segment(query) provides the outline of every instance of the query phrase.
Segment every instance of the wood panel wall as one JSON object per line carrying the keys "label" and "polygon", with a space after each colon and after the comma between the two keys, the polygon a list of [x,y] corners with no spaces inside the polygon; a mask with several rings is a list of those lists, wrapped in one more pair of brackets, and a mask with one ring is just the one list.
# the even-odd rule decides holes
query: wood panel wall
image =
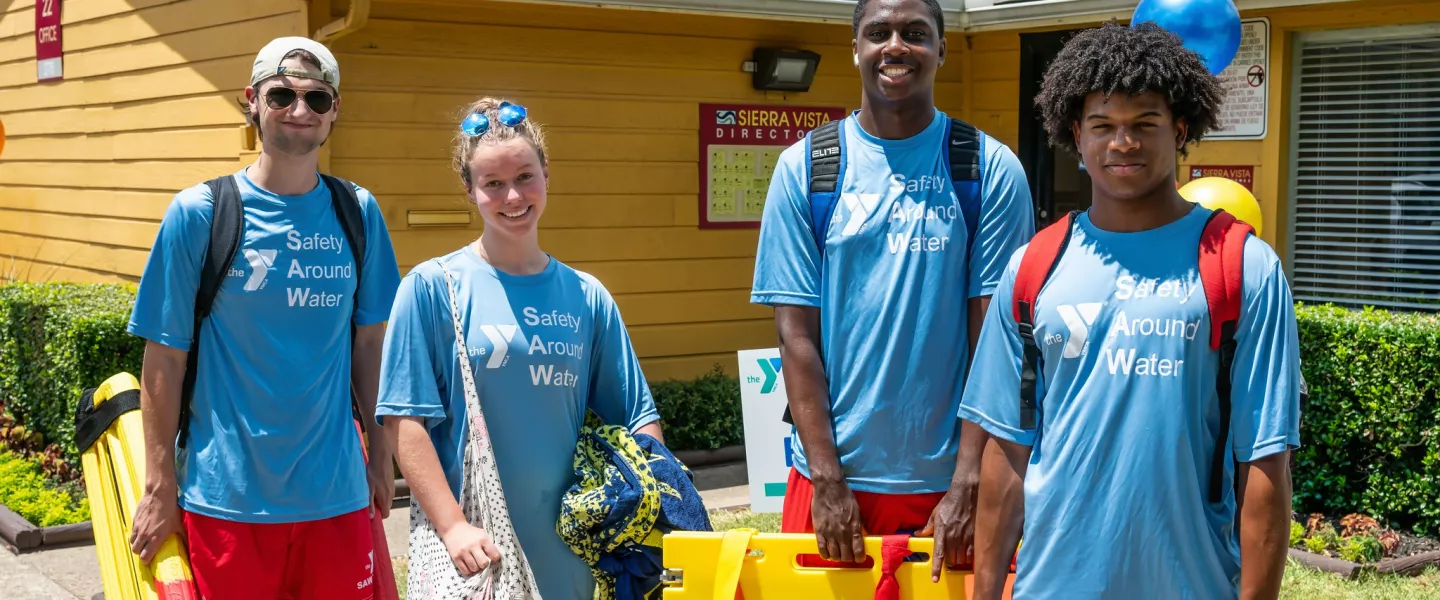
{"label": "wood panel wall", "polygon": [[[408,228],[407,210],[466,210],[464,192],[450,164],[450,146],[462,107],[482,95],[503,97],[527,106],[531,118],[546,126],[552,164],[549,206],[541,224],[541,246],[569,265],[596,275],[616,297],[649,379],[696,377],[716,364],[735,374],[735,350],[775,345],[771,309],[748,304],[758,231],[698,229],[700,102],[812,105],[859,108],[860,84],[852,62],[850,26],[510,3],[375,2],[368,25],[335,44],[344,77],[343,112],[332,143],[331,169],[374,190],[385,211],[403,273],[419,262],[462,246],[482,232],[478,216],[469,228]],[[785,94],[756,92],[742,66],[754,47],[767,44],[798,46],[823,55],[815,82],[808,93]],[[963,108],[963,36],[951,36],[949,57],[936,89],[941,108],[959,116]]]}
{"label": "wood panel wall", "polygon": [[238,107],[255,52],[269,40],[280,35],[306,35],[304,0],[66,0],[63,4],[64,81],[36,83],[33,0],[0,1],[0,115],[8,135],[0,160],[0,280],[138,281],[163,212],[176,191],[238,168],[245,139],[243,114]]}

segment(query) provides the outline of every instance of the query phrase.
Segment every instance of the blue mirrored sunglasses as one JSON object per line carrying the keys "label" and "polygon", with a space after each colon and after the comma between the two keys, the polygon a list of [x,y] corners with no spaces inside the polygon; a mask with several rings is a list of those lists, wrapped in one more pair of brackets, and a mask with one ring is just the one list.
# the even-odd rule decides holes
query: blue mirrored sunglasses
{"label": "blue mirrored sunglasses", "polygon": [[[526,109],[522,106],[503,101],[498,108],[498,116],[500,123],[508,127],[514,127],[525,121],[527,114]],[[480,136],[486,133],[491,125],[489,117],[479,111],[466,117],[462,122],[460,127],[462,132],[471,137]]]}

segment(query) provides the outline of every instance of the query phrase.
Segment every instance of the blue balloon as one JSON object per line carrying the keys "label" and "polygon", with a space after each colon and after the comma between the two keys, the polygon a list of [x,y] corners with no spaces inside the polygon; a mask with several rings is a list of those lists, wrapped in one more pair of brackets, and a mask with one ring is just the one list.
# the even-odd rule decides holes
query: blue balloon
{"label": "blue balloon", "polygon": [[1232,0],[1141,0],[1132,17],[1132,26],[1147,21],[1152,21],[1181,38],[1183,45],[1199,54],[1212,74],[1217,75],[1231,63],[1238,51],[1242,30],[1239,13]]}

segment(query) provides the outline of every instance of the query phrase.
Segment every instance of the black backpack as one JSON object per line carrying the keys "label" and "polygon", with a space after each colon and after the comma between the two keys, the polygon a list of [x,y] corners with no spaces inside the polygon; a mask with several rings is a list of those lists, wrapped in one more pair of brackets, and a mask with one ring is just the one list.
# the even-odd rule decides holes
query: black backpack
{"label": "black backpack", "polygon": [[[808,169],[807,197],[809,205],[813,239],[818,250],[823,271],[827,232],[845,175],[846,165],[844,119],[825,123],[808,133],[805,138]],[[982,199],[982,191],[985,137],[976,127],[959,119],[950,118],[947,136],[942,150],[945,154],[949,177],[961,211],[968,235],[967,242],[972,242],[976,234]],[[793,417],[788,402],[781,419],[784,423],[793,425]],[[967,246],[967,266],[969,250]]]}
{"label": "black backpack", "polygon": [[[207,318],[231,264],[240,248],[244,232],[243,200],[233,175],[227,175],[207,181],[213,200],[213,212],[208,246],[201,271],[195,306],[192,340],[182,390],[178,439],[178,446],[184,450],[188,439],[190,406],[196,382],[201,323]],[[354,185],[343,179],[321,174],[329,190],[335,212],[352,253],[357,291],[360,285],[366,242],[363,216]],[[352,413],[363,425],[352,387]],[[356,328],[352,319],[351,324],[352,344]]]}

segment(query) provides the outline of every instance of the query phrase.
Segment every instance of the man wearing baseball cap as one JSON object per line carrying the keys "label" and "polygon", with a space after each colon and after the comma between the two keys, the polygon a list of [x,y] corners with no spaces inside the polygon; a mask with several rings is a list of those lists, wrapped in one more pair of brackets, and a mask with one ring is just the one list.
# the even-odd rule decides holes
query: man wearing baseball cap
{"label": "man wearing baseball cap", "polygon": [[[318,174],[318,150],[332,131],[340,107],[338,63],[324,46],[307,38],[287,37],[274,40],[257,54],[243,106],[263,145],[257,161],[237,172],[178,192],[164,216],[140,284],[128,332],[147,339],[140,396],[146,436],[146,483],[130,535],[131,548],[147,563],[170,534],[184,535],[199,592],[208,600],[264,598],[370,599],[376,591],[370,517],[375,509],[386,515],[393,497],[392,452],[374,418],[383,332],[399,280],[398,266],[376,198],[361,187]],[[225,224],[224,209],[239,194],[239,242],[228,264],[211,247],[212,225]],[[196,311],[204,265],[224,264],[211,309]],[[355,411],[366,425],[365,450],[352,418]]]}

